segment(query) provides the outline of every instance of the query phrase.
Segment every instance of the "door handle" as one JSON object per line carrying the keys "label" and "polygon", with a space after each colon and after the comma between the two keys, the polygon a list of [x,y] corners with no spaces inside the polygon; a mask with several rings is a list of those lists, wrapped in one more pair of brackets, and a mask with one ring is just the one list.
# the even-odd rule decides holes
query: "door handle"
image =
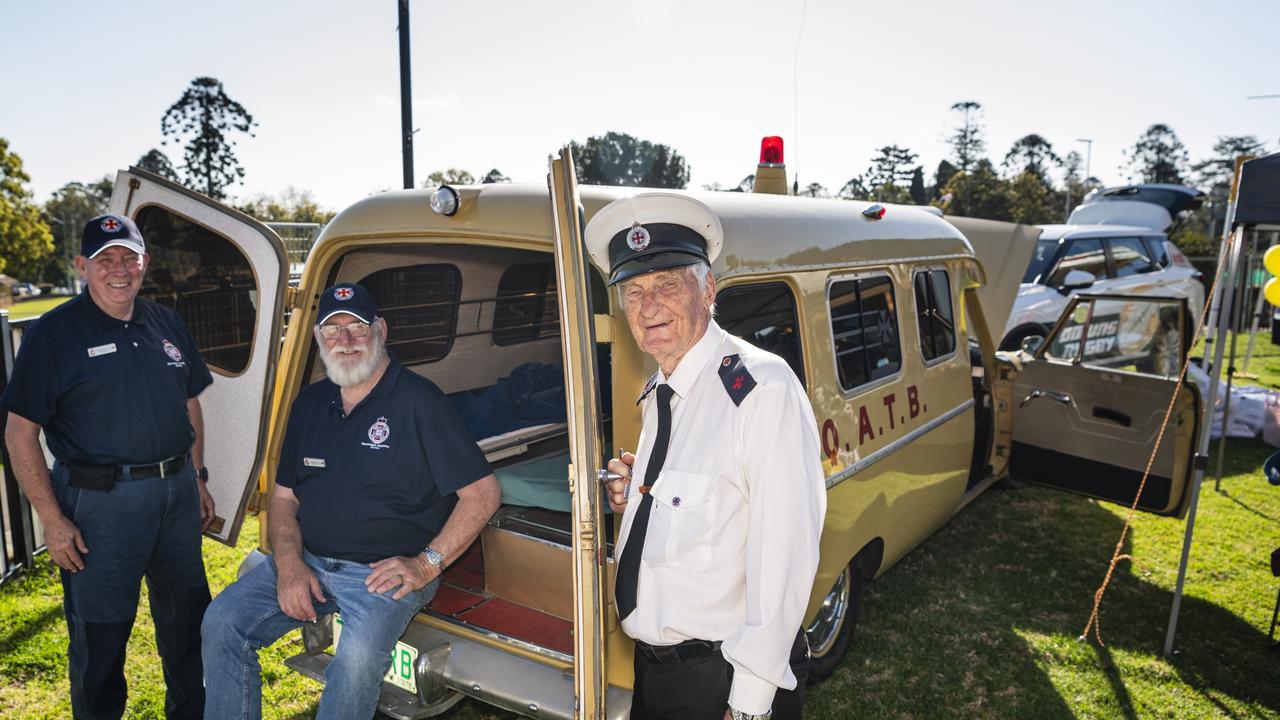
{"label": "door handle", "polygon": [[1047,398],[1066,405],[1072,404],[1072,398],[1069,394],[1035,388],[1033,388],[1019,404],[1019,409],[1034,399],[1043,398]]}

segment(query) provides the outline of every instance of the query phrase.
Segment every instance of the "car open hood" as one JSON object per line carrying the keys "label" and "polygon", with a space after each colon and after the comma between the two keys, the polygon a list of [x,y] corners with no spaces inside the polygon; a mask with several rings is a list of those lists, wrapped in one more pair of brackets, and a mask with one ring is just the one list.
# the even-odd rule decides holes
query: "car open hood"
{"label": "car open hood", "polygon": [[1086,195],[1081,205],[1075,208],[1068,219],[1069,224],[1085,225],[1089,224],[1130,225],[1150,228],[1156,231],[1165,231],[1172,225],[1173,221],[1181,212],[1200,208],[1206,195],[1196,188],[1172,184],[1146,183],[1143,184],[1097,189]]}

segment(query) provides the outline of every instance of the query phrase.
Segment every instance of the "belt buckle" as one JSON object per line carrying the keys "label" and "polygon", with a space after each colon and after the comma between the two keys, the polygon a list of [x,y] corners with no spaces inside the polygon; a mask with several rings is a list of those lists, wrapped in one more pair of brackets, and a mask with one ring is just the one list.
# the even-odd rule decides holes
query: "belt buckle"
{"label": "belt buckle", "polygon": [[164,479],[166,475],[165,470],[165,461],[160,461],[162,462],[157,463],[159,471],[159,478]]}

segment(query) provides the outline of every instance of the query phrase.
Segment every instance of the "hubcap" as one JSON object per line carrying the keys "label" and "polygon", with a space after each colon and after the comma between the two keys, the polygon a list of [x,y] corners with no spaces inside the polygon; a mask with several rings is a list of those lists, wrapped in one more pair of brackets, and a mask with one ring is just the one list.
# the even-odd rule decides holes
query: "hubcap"
{"label": "hubcap", "polygon": [[850,577],[849,570],[847,567],[838,577],[823,602],[812,624],[806,629],[812,656],[822,656],[828,652],[839,635],[848,609],[850,594]]}

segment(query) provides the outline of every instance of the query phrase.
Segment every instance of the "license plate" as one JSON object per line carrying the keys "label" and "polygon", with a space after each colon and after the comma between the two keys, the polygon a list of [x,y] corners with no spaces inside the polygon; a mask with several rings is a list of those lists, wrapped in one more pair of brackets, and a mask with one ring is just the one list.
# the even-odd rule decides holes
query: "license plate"
{"label": "license plate", "polygon": [[[383,679],[384,681],[416,695],[416,678],[414,667],[419,654],[417,648],[398,640],[391,652],[391,664]],[[341,616],[335,612],[334,617],[334,648],[336,652],[341,635],[343,624]]]}

